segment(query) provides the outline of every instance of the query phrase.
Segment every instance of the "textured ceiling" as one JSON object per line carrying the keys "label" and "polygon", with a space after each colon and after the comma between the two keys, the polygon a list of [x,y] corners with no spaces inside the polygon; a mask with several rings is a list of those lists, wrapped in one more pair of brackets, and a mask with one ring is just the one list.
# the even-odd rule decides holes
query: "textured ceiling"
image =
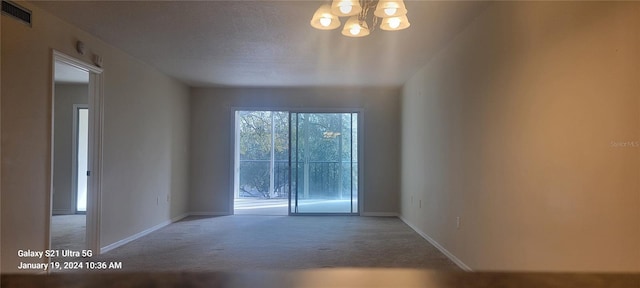
{"label": "textured ceiling", "polygon": [[452,38],[467,26],[487,3],[475,1],[405,1],[411,25],[408,29],[395,32],[376,30],[366,38],[349,38],[341,35],[340,30],[322,31],[313,29],[308,23],[318,6],[329,1],[140,1],[136,2],[122,1],[42,1],[36,5],[121,49],[167,74],[191,86],[400,86]]}

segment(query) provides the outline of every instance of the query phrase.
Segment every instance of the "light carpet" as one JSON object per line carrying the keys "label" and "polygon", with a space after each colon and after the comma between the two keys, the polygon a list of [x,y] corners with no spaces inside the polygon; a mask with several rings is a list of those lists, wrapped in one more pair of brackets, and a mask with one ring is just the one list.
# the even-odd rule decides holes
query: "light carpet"
{"label": "light carpet", "polygon": [[189,217],[99,256],[92,257],[93,261],[121,261],[124,271],[206,271],[271,270],[341,267],[420,268],[433,269],[460,270],[455,264],[400,220],[394,217],[320,216],[260,216],[237,215],[218,217]]}
{"label": "light carpet", "polygon": [[52,249],[64,250],[62,249],[78,250],[85,249],[86,225],[86,215],[52,215],[51,232],[51,245]]}

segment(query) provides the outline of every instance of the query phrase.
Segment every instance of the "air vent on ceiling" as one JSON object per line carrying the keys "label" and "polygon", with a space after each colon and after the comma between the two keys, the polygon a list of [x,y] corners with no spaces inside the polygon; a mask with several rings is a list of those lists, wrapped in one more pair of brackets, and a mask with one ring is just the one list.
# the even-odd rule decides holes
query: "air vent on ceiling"
{"label": "air vent on ceiling", "polygon": [[4,0],[2,0],[2,13],[13,17],[23,22],[28,25],[31,25],[31,11],[20,6],[12,2]]}

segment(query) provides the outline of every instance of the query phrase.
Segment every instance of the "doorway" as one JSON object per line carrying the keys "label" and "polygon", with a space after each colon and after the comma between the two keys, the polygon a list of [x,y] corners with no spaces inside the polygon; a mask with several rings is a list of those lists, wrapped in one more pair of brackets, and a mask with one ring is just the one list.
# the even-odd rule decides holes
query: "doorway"
{"label": "doorway", "polygon": [[291,214],[359,214],[358,187],[358,113],[290,113],[290,120],[291,133],[290,142],[290,162],[291,172],[290,182],[291,192],[289,209]]}
{"label": "doorway", "polygon": [[233,205],[234,214],[272,215],[328,214],[335,215],[359,215],[359,173],[358,124],[359,112],[315,113],[279,111],[236,110],[234,116],[235,127],[233,173],[234,178]]}
{"label": "doorway", "polygon": [[99,229],[98,225],[99,209],[101,146],[101,116],[100,109],[102,89],[102,69],[83,62],[53,50],[52,88],[51,165],[50,219],[48,228],[49,248],[57,250],[67,249],[77,251],[91,249],[94,255],[99,254]]}

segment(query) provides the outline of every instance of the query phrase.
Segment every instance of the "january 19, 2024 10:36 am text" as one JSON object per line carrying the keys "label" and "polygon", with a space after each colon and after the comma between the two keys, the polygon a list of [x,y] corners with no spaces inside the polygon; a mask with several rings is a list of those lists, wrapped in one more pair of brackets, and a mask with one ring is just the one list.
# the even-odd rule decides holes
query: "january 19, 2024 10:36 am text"
{"label": "january 19, 2024 10:36 am text", "polygon": [[32,270],[45,271],[68,270],[122,270],[122,262],[114,261],[92,261],[88,260],[93,256],[93,250],[72,250],[68,249],[56,250],[48,250],[40,251],[27,249],[23,250],[17,250],[17,255],[21,260],[17,265],[18,270]]}

